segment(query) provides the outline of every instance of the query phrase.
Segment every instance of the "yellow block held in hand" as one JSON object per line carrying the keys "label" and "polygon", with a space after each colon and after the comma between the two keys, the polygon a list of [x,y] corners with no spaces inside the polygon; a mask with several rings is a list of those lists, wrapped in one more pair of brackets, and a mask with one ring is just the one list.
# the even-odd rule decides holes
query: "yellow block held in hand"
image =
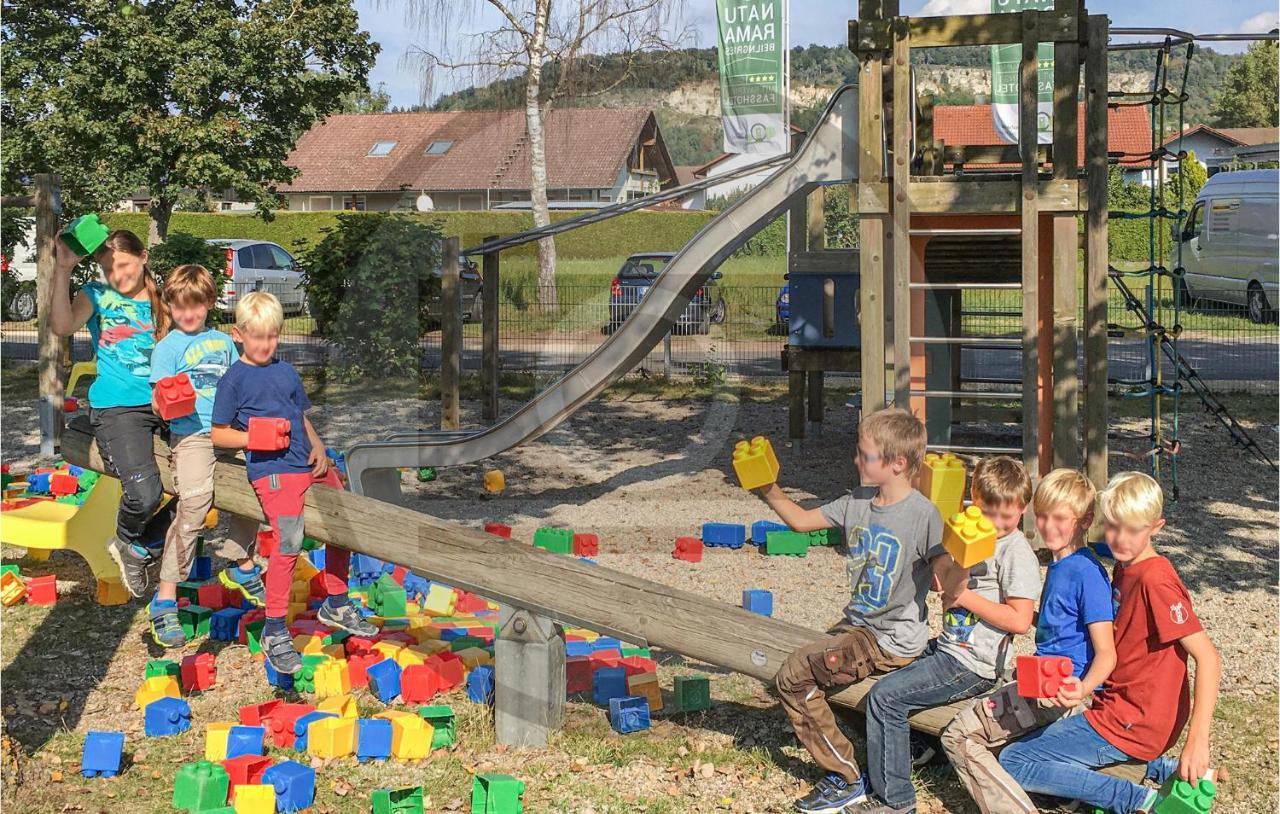
{"label": "yellow block held in hand", "polygon": [[961,568],[970,568],[994,555],[997,536],[994,526],[976,506],[970,506],[965,511],[956,513],[946,520],[943,538],[943,546]]}
{"label": "yellow block held in hand", "polygon": [[780,467],[770,441],[762,436],[757,436],[750,441],[740,441],[736,444],[733,453],[733,466],[743,488],[751,490],[777,482]]}
{"label": "yellow block held in hand", "polygon": [[920,490],[938,509],[941,516],[947,518],[962,511],[966,473],[963,461],[952,453],[928,453],[924,459],[920,480]]}

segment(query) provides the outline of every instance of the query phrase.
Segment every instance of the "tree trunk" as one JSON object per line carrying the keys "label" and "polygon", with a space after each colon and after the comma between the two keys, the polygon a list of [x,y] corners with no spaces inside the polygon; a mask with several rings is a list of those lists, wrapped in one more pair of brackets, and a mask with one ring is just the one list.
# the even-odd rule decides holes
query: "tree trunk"
{"label": "tree trunk", "polygon": [[150,219],[149,223],[148,246],[153,247],[158,246],[166,240],[174,205],[173,198],[153,196],[149,208]]}
{"label": "tree trunk", "polygon": [[[542,62],[544,58],[551,0],[537,0],[532,38],[529,49],[528,79],[526,85],[526,122],[530,146],[531,166],[531,200],[535,228],[550,224],[547,190],[547,180],[543,110],[539,100]],[[556,256],[554,238],[548,237],[539,241],[538,301],[544,311],[554,311],[558,308],[556,285]]]}

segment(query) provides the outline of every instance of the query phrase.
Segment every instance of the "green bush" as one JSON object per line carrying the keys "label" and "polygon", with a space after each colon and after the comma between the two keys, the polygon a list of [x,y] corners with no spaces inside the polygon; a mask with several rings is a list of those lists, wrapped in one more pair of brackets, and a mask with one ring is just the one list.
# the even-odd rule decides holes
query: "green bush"
{"label": "green bush", "polygon": [[215,290],[221,291],[224,283],[229,279],[226,274],[226,249],[209,243],[203,239],[184,232],[171,231],[163,244],[148,251],[148,265],[151,270],[162,283],[173,269],[184,264],[198,264],[210,271],[214,279]]}

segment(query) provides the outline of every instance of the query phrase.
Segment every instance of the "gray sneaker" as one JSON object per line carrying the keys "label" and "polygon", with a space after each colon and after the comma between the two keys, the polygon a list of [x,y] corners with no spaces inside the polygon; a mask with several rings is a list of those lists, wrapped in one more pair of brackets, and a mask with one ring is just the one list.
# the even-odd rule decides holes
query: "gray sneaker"
{"label": "gray sneaker", "polygon": [[356,636],[367,637],[372,637],[378,634],[379,629],[361,616],[359,612],[349,601],[336,611],[326,602],[322,603],[316,615],[317,621],[329,627],[340,629]]}
{"label": "gray sneaker", "polygon": [[291,636],[287,631],[283,633],[273,634],[263,634],[260,643],[266,659],[278,673],[291,675],[298,672],[302,666],[301,656],[296,649]]}
{"label": "gray sneaker", "polygon": [[107,545],[108,552],[120,571],[122,584],[133,598],[138,598],[144,595],[148,589],[149,579],[147,568],[150,558],[136,553],[130,544],[124,542],[114,535],[109,541]]}

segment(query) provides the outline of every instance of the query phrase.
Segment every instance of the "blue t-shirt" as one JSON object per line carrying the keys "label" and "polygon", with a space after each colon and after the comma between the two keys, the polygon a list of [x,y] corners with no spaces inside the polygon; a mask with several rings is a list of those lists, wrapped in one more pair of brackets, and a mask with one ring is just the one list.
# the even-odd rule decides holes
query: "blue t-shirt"
{"label": "blue t-shirt", "polygon": [[95,281],[81,287],[93,305],[93,313],[87,324],[95,350],[98,375],[89,387],[88,398],[94,408],[103,409],[113,407],[150,405],[151,389],[149,381],[152,353],[156,345],[151,303],[148,297],[138,300],[123,296],[103,282]]}
{"label": "blue t-shirt", "polygon": [[1087,626],[1093,623],[1114,620],[1110,583],[1103,567],[1091,550],[1085,547],[1062,559],[1049,564],[1042,594],[1039,615],[1036,627],[1036,656],[1065,656],[1072,659],[1075,676],[1080,677],[1086,672],[1094,653]]}
{"label": "blue t-shirt", "polygon": [[196,408],[194,413],[173,419],[170,423],[171,432],[177,437],[210,432],[215,392],[220,380],[239,357],[231,336],[214,329],[207,329],[191,335],[175,328],[158,343],[152,355],[150,382],[154,384],[162,379],[182,373],[186,373],[196,394]]}
{"label": "blue t-shirt", "polygon": [[265,366],[252,365],[242,359],[232,364],[218,385],[212,413],[212,424],[232,426],[245,431],[250,417],[284,418],[290,421],[290,444],[287,449],[275,451],[246,451],[248,477],[252,482],[266,475],[311,471],[307,461],[312,449],[303,420],[303,414],[311,405],[296,370],[289,364],[275,359]]}

